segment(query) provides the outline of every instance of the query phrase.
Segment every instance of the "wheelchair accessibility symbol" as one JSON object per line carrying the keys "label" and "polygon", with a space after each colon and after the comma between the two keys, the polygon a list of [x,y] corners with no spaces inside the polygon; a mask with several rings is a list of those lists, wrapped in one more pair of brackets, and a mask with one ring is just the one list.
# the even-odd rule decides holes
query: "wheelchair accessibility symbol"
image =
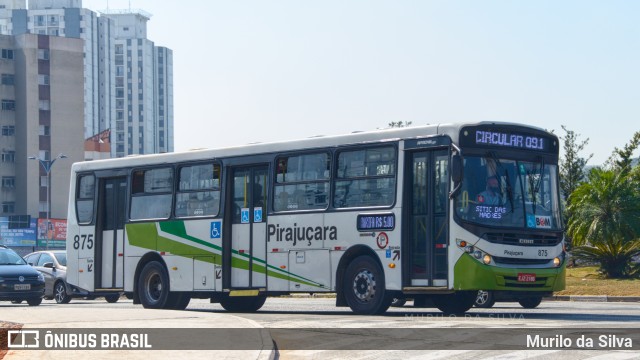
{"label": "wheelchair accessibility symbol", "polygon": [[249,208],[242,208],[241,211],[241,223],[248,223],[250,222],[249,217]]}
{"label": "wheelchair accessibility symbol", "polygon": [[220,239],[221,237],[221,229],[222,231],[221,225],[221,221],[213,221],[215,222],[211,222],[211,229],[210,234],[212,239]]}
{"label": "wheelchair accessibility symbol", "polygon": [[254,222],[262,222],[262,208],[254,208]]}

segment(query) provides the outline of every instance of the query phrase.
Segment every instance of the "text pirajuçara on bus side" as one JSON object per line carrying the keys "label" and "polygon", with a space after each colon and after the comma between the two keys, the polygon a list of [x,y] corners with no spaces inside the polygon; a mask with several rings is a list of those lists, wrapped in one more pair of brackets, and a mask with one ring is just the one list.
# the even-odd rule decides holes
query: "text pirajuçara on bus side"
{"label": "text piraju\u00e7ara on bus side", "polygon": [[258,311],[267,297],[296,293],[336,293],[336,306],[348,306],[359,315],[385,312],[393,299],[413,298],[416,306],[432,304],[446,313],[466,312],[473,304],[478,289],[500,292],[523,298],[539,298],[564,288],[565,257],[558,180],[558,137],[541,129],[509,123],[446,124],[382,130],[275,143],[84,162],[73,164],[68,219],[68,283],[90,293],[124,292],[146,308],[184,309],[192,298],[208,298],[232,312]]}

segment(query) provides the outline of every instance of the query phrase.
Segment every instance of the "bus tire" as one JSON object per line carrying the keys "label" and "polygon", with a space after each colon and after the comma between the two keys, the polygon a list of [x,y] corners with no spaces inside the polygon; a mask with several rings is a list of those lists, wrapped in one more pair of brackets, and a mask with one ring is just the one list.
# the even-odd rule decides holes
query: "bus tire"
{"label": "bus tire", "polygon": [[169,301],[169,277],[165,268],[159,261],[151,261],[145,265],[140,274],[137,285],[140,302],[144,308],[161,309],[166,308],[167,304]]}
{"label": "bus tire", "polygon": [[531,297],[523,298],[518,301],[520,305],[524,308],[529,309],[533,309],[537,307],[541,302],[543,297],[539,296],[537,297]]}
{"label": "bus tire", "polygon": [[353,260],[348,266],[345,273],[343,285],[343,292],[347,303],[353,312],[357,314],[364,315],[383,314],[389,307],[393,299],[392,294],[385,289],[385,283],[383,270],[374,259],[366,255],[362,255]]}
{"label": "bus tire", "polygon": [[495,303],[495,299],[494,294],[490,291],[483,290],[479,290],[477,294],[474,306],[480,308],[489,308],[493,307]]}
{"label": "bus tire", "polygon": [[434,305],[445,314],[462,314],[469,310],[475,303],[477,296],[477,291],[457,291],[457,292],[450,294],[434,296],[433,299]]}
{"label": "bus tire", "polygon": [[172,304],[171,308],[175,310],[182,310],[186,309],[191,299],[191,296],[183,293],[176,293],[170,295]]}
{"label": "bus tire", "polygon": [[221,306],[226,310],[230,312],[241,313],[248,313],[255,312],[261,308],[264,304],[266,300],[266,295],[262,295],[255,297],[231,297],[227,295],[223,297],[220,301]]}
{"label": "bus tire", "polygon": [[120,298],[120,294],[115,294],[111,295],[107,295],[105,296],[105,300],[109,303],[116,303]]}

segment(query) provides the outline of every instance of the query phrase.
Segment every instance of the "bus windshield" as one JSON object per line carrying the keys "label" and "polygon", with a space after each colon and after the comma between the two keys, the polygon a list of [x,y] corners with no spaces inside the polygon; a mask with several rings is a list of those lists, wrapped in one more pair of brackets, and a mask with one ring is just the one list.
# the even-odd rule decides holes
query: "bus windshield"
{"label": "bus windshield", "polygon": [[486,226],[495,227],[559,230],[562,226],[561,222],[557,178],[557,165],[547,164],[541,159],[534,161],[523,161],[497,157],[495,153],[491,152],[483,156],[465,156],[464,165],[464,177],[461,190],[456,197],[456,215],[462,220]]}

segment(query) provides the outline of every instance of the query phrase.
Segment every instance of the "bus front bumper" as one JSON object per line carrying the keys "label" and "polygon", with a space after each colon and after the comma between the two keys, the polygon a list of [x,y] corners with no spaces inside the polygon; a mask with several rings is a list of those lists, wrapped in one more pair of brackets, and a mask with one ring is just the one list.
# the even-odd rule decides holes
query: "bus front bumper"
{"label": "bus front bumper", "polygon": [[[566,262],[557,268],[508,268],[485,265],[474,259],[467,252],[461,256],[454,268],[454,290],[482,290],[531,291],[547,292],[564,290],[565,286],[565,276]],[[529,279],[529,281],[518,281],[519,276]],[[535,274],[535,281],[531,281],[531,276],[521,276]]]}

